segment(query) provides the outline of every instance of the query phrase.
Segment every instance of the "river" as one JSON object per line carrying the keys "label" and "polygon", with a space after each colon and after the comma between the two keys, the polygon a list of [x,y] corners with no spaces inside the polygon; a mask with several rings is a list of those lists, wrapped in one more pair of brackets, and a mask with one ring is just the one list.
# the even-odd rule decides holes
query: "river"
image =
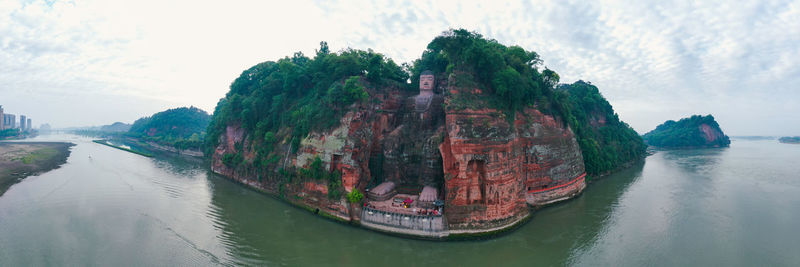
{"label": "river", "polygon": [[398,238],[326,220],[213,174],[197,160],[166,156],[149,158],[94,143],[84,138],[70,135],[39,136],[34,141],[69,141],[77,144],[66,164],[58,169],[26,179],[10,188],[0,199],[0,266],[83,265],[123,266],[156,265],[202,266],[207,265],[363,265],[386,266],[419,265],[460,266],[558,266],[562,265],[595,266],[712,266],[798,266],[800,260],[800,146],[781,144],[774,140],[734,139],[730,148],[656,152],[641,164],[591,183],[580,197],[536,212],[531,221],[510,234],[484,241],[439,242]]}

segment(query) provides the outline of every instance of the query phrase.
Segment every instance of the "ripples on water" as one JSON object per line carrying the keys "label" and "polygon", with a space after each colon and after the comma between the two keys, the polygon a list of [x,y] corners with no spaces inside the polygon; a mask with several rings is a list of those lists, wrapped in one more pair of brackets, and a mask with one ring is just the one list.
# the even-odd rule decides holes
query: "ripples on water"
{"label": "ripples on water", "polygon": [[99,145],[71,136],[54,137],[78,142],[67,164],[60,169],[27,179],[9,189],[0,199],[0,266],[63,265],[374,265],[388,266],[415,265],[482,265],[486,266],[575,265],[629,266],[654,265],[798,265],[799,237],[795,229],[800,218],[795,210],[800,204],[799,168],[796,160],[800,154],[800,147],[777,144],[774,140],[762,141],[733,140],[732,148],[658,152],[642,164],[592,183],[579,198],[536,212],[530,222],[511,234],[485,241],[453,242],[436,242],[402,239],[328,221],[212,174],[199,161],[178,157],[147,158]]}

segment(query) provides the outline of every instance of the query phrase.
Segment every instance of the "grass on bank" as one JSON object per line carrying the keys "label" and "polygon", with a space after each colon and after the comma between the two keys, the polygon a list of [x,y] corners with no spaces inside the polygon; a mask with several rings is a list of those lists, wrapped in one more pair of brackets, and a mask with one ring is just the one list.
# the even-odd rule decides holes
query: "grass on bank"
{"label": "grass on bank", "polygon": [[111,147],[129,152],[147,157],[152,157],[155,155],[148,153],[134,150],[115,145],[108,143],[107,140],[93,140],[94,143],[99,143],[97,144],[105,145]]}

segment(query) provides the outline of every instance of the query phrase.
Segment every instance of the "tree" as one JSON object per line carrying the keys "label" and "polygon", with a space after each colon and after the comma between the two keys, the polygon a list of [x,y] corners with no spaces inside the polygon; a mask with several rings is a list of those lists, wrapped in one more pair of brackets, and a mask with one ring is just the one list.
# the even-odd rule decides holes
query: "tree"
{"label": "tree", "polygon": [[364,196],[358,189],[354,188],[353,189],[350,193],[349,192],[346,196],[348,200],[349,203],[360,203]]}

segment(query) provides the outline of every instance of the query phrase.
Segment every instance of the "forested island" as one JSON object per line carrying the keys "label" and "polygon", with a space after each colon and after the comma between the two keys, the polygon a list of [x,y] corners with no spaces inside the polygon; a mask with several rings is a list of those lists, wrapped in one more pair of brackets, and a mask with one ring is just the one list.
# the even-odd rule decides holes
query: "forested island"
{"label": "forested island", "polygon": [[642,136],[644,140],[650,146],[665,148],[696,148],[719,147],[728,147],[730,143],[729,137],[725,135],[712,115],[703,116],[699,115],[695,115],[677,121],[669,120]]}
{"label": "forested island", "polygon": [[[618,117],[596,87],[583,81],[560,86],[558,73],[544,67],[538,54],[518,46],[507,46],[467,30],[450,30],[432,40],[420,58],[409,64],[399,65],[378,52],[350,49],[332,53],[324,41],[312,58],[299,52],[279,60],[260,63],[244,71],[230,86],[230,90],[218,104],[208,126],[205,151],[211,162],[213,171],[329,217],[385,232],[438,239],[492,234],[510,229],[529,218],[531,206],[540,206],[574,197],[585,189],[587,176],[594,177],[622,167],[643,157],[646,147],[640,137]],[[408,221],[400,220],[405,214],[414,218]]]}

